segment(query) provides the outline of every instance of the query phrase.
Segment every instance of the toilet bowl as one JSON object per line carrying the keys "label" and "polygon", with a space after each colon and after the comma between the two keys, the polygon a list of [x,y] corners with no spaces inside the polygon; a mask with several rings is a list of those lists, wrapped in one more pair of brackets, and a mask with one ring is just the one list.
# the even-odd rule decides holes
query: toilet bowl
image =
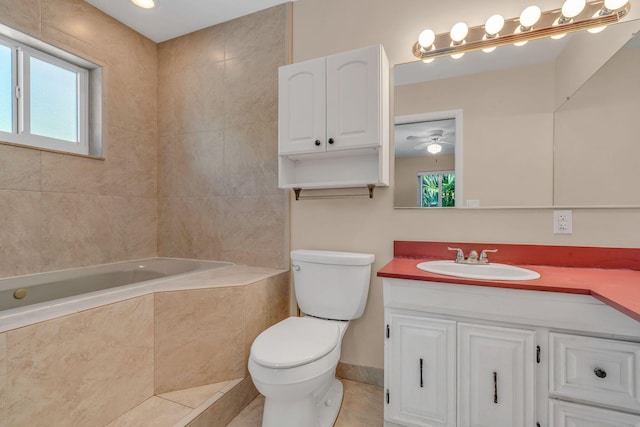
{"label": "toilet bowl", "polygon": [[342,339],[351,320],[359,318],[364,310],[368,294],[371,266],[375,256],[368,254],[322,251],[297,250],[291,252],[293,278],[298,304],[305,316],[288,318],[263,331],[252,344],[248,365],[249,372],[258,391],[265,396],[262,427],[331,427],[337,418],[343,395],[343,386],[335,377],[337,365],[340,359]]}
{"label": "toilet bowl", "polygon": [[336,321],[306,317],[290,317],[264,331],[256,340],[252,346],[249,361],[249,372],[258,391],[265,396],[263,427],[298,427],[302,426],[321,427],[333,425],[341,405],[343,393],[343,386],[335,377],[336,368],[340,358],[341,342],[348,325],[347,321]]}

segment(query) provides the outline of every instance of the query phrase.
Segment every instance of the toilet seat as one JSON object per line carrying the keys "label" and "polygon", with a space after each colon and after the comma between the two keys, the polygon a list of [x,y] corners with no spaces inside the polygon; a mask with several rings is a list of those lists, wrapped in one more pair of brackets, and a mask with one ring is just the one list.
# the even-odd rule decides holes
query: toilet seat
{"label": "toilet seat", "polygon": [[341,335],[341,330],[336,323],[310,317],[289,317],[264,331],[256,338],[251,348],[251,359],[256,363],[267,368],[278,369],[292,368],[308,364],[322,358],[336,348],[340,341]]}

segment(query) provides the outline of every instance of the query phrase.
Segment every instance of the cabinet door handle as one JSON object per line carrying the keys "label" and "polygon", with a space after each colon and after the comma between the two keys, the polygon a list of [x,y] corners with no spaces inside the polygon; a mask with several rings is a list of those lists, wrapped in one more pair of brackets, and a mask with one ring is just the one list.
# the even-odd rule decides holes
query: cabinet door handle
{"label": "cabinet door handle", "polygon": [[420,387],[422,388],[424,387],[423,374],[423,359],[421,358],[419,359],[420,375]]}
{"label": "cabinet door handle", "polygon": [[320,146],[321,145],[321,141],[319,140],[315,140],[315,144],[316,146]]}
{"label": "cabinet door handle", "polygon": [[495,371],[493,372],[494,388],[494,403],[498,404],[498,396],[497,377],[497,372]]}
{"label": "cabinet door handle", "polygon": [[330,144],[334,144],[335,140],[333,138],[329,138],[328,143]]}
{"label": "cabinet door handle", "polygon": [[599,378],[605,378],[607,375],[606,371],[598,367],[597,366],[594,370],[594,374]]}

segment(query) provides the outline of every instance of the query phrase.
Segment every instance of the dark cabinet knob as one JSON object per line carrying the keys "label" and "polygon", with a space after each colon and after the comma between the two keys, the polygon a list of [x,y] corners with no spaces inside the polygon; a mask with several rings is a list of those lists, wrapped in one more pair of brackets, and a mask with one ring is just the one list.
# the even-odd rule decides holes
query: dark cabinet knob
{"label": "dark cabinet knob", "polygon": [[605,378],[607,375],[606,371],[600,368],[595,368],[594,370],[594,374],[599,378]]}
{"label": "dark cabinet knob", "polygon": [[320,146],[321,145],[321,141],[319,140],[315,140],[315,144],[316,146]]}
{"label": "dark cabinet knob", "polygon": [[336,141],[332,138],[330,138],[328,141],[329,144],[332,144]]}

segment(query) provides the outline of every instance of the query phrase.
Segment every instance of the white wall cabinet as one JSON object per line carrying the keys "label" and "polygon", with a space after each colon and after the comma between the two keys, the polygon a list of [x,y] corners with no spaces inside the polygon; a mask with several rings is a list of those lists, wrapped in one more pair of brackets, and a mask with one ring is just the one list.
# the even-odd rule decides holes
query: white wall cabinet
{"label": "white wall cabinet", "polygon": [[587,295],[579,295],[384,278],[385,332],[385,426],[464,427],[640,427],[640,323]]}
{"label": "white wall cabinet", "polygon": [[364,186],[368,184],[389,185],[389,65],[382,46],[378,45],[284,66],[279,69],[279,187],[284,188],[326,188]]}

